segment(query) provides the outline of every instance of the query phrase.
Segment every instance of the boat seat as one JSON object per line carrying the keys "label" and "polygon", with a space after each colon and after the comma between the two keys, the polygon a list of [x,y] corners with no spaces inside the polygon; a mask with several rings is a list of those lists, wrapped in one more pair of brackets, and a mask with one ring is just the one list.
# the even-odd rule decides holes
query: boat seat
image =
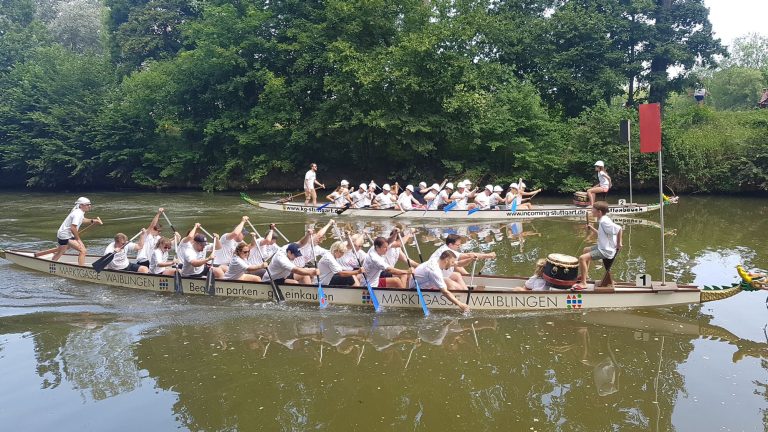
{"label": "boat seat", "polygon": [[595,200],[598,201],[607,201],[608,192],[601,192],[595,194]]}
{"label": "boat seat", "polygon": [[596,285],[596,290],[613,290],[613,281],[611,273],[611,268],[618,253],[614,257],[614,258],[602,260],[605,270],[605,274],[604,276],[598,285]]}

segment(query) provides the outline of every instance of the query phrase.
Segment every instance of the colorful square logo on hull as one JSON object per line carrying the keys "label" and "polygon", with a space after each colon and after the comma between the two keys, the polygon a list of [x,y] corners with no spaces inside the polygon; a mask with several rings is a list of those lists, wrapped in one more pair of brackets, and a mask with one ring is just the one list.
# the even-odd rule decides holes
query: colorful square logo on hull
{"label": "colorful square logo on hull", "polygon": [[568,309],[578,309],[582,308],[583,304],[582,294],[568,294],[566,300],[566,305]]}
{"label": "colorful square logo on hull", "polygon": [[52,273],[56,274],[56,264],[52,263],[50,263],[49,266],[49,272]]}
{"label": "colorful square logo on hull", "polygon": [[362,294],[362,304],[371,304],[371,299],[369,293],[366,291],[365,290]]}
{"label": "colorful square logo on hull", "polygon": [[161,279],[159,283],[159,288],[162,290],[167,290],[169,287],[169,280],[167,279]]}

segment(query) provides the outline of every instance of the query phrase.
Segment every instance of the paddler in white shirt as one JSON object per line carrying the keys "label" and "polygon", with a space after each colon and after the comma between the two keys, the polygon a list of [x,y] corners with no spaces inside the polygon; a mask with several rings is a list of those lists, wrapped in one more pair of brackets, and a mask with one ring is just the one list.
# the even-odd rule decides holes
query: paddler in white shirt
{"label": "paddler in white shirt", "polygon": [[315,206],[317,205],[317,195],[316,191],[315,186],[318,186],[323,189],[325,188],[324,184],[320,183],[316,179],[317,164],[313,163],[310,166],[310,170],[307,171],[304,178],[305,205],[309,204],[310,198],[312,201],[312,205]]}
{"label": "paddler in white shirt", "polygon": [[437,198],[435,200],[435,205],[437,209],[441,209],[452,202],[451,197],[453,193],[454,187],[453,183],[449,182],[445,185],[444,189],[437,194]]}
{"label": "paddler in white shirt", "polygon": [[402,211],[406,211],[411,210],[415,208],[422,208],[422,205],[416,199],[413,194],[414,190],[413,185],[407,185],[403,193],[399,197],[397,203],[399,207]]}
{"label": "paddler in white shirt", "polygon": [[478,193],[475,197],[475,202],[477,206],[480,210],[487,210],[491,208],[491,198],[493,194],[493,185],[486,185],[482,192]]}
{"label": "paddler in white shirt", "polygon": [[414,289],[416,286],[415,282],[418,282],[420,289],[437,289],[463,312],[469,311],[468,305],[457,299],[450,290],[449,285],[453,286],[454,282],[443,277],[443,272],[447,271],[456,265],[456,255],[451,251],[445,250],[438,256],[436,260],[429,260],[417,266],[413,273],[413,278],[409,286]]}
{"label": "paddler in white shirt", "polygon": [[382,192],[376,196],[372,205],[373,208],[384,209],[390,209],[394,207],[396,199],[391,192],[391,186],[388,184],[384,184],[382,187]]}
{"label": "paddler in white shirt", "polygon": [[361,183],[358,189],[351,193],[350,194],[350,198],[351,202],[350,204],[352,208],[363,208],[370,205],[370,200],[367,200],[366,204],[366,199],[368,195],[367,190],[367,186],[365,183]]}
{"label": "paddler in white shirt", "polygon": [[242,216],[241,220],[237,226],[230,232],[224,234],[216,243],[214,254],[214,258],[213,265],[221,268],[221,269],[225,274],[228,270],[228,266],[234,256],[234,252],[239,243],[243,242],[245,237],[249,232],[244,229],[245,223],[249,220],[249,216]]}
{"label": "paddler in white shirt", "polygon": [[339,187],[336,188],[331,194],[327,195],[327,199],[332,202],[335,207],[343,208],[346,204],[352,202],[349,193],[349,182],[346,180],[342,180]]}
{"label": "paddler in white shirt", "polygon": [[491,209],[498,209],[500,204],[505,200],[501,195],[504,191],[500,185],[496,185],[493,189],[493,193],[489,199],[489,205]]}
{"label": "paddler in white shirt", "polygon": [[158,223],[160,215],[164,212],[164,208],[159,208],[158,211],[143,234],[144,242],[143,246],[137,253],[136,260],[136,264],[141,267],[145,267],[149,271],[150,262],[150,258],[154,251],[158,240],[161,238],[162,226]]}
{"label": "paddler in white shirt", "polygon": [[522,203],[521,204],[523,209],[531,209],[534,207],[530,201],[531,198],[541,192],[541,188],[534,191],[528,192],[526,190],[526,184],[522,180],[519,184],[519,193],[522,199]]}
{"label": "paddler in white shirt", "polygon": [[491,259],[496,257],[496,252],[486,253],[462,253],[460,249],[464,241],[463,237],[455,234],[449,234],[445,240],[445,244],[440,247],[430,256],[429,260],[438,260],[444,251],[449,250],[453,252],[456,256],[456,262],[455,266],[443,271],[443,277],[453,282],[453,284],[447,281],[450,289],[454,289],[467,290],[467,286],[462,276],[470,274],[462,267],[478,259]]}
{"label": "paddler in white shirt", "polygon": [[424,198],[426,202],[426,206],[428,210],[437,210],[437,197],[440,189],[439,185],[435,183],[428,188],[426,194],[425,192]]}
{"label": "paddler in white shirt", "polygon": [[85,218],[85,213],[91,210],[92,206],[91,201],[85,197],[81,197],[77,199],[74,207],[70,212],[61,225],[57,233],[58,248],[51,260],[56,261],[70,248],[77,250],[79,254],[78,259],[78,265],[84,266],[87,251],[81,238],[79,233],[81,224],[83,223],[103,225],[100,218]]}

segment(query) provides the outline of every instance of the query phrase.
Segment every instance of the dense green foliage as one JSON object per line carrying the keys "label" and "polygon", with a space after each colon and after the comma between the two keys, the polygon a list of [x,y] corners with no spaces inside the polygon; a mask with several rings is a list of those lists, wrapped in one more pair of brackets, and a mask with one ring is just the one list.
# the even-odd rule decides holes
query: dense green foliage
{"label": "dense green foliage", "polygon": [[[765,129],[768,113],[725,113],[695,106],[682,96],[695,79],[709,86],[716,109],[753,107],[754,91],[765,84],[765,74],[751,64],[732,64],[716,72],[706,69],[724,49],[713,36],[702,0],[571,0],[471,0],[291,0],[246,2],[161,0],[0,0],[0,185],[40,187],[200,187],[210,190],[274,186],[294,188],[310,160],[321,164],[321,178],[335,177],[422,180],[462,177],[501,183],[522,177],[550,190],[571,191],[591,183],[594,160],[605,159],[617,186],[627,185],[626,146],[618,143],[618,120],[637,117],[633,105],[647,100],[666,102],[665,136],[671,181],[682,190],[766,190]],[[656,179],[654,155],[634,155],[636,184],[652,186]],[[754,63],[758,57],[745,38],[740,56]],[[666,70],[672,66],[679,72],[670,79]]]}

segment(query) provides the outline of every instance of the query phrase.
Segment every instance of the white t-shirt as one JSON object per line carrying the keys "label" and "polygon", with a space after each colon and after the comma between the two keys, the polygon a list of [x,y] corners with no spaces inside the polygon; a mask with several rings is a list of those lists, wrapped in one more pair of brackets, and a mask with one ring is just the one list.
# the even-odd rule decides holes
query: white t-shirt
{"label": "white t-shirt", "polygon": [[525,283],[525,288],[535,291],[545,291],[549,290],[546,280],[542,277],[534,275],[529,278]]}
{"label": "white t-shirt", "polygon": [[598,228],[598,241],[597,245],[598,249],[602,255],[608,258],[612,258],[616,255],[617,239],[617,235],[622,227],[616,224],[606,215],[605,215],[600,218]]}
{"label": "white t-shirt", "polygon": [[67,240],[75,237],[74,236],[71,230],[71,226],[74,225],[79,229],[83,221],[84,217],[84,211],[78,208],[72,210],[61,225],[57,233],[57,238],[63,240]]}
{"label": "white t-shirt", "polygon": [[375,196],[375,201],[378,205],[380,209],[388,209],[393,207],[394,203],[394,197],[392,193],[385,193],[383,192]]}
{"label": "white t-shirt", "polygon": [[224,276],[224,279],[233,280],[239,279],[242,275],[246,273],[248,267],[248,263],[245,260],[238,256],[234,256],[229,263],[227,271]]}
{"label": "white t-shirt", "polygon": [[357,258],[354,252],[350,249],[338,260],[344,270],[352,270],[356,268],[360,267],[360,263],[364,261],[366,254],[364,251],[357,249]]}
{"label": "white t-shirt", "polygon": [[475,196],[475,202],[479,205],[480,209],[486,209],[490,208],[492,195],[489,195],[484,192],[479,194]]}
{"label": "white t-shirt", "polygon": [[270,275],[275,279],[281,279],[290,278],[291,275],[296,266],[287,256],[287,246],[285,246],[280,248],[273,258],[268,267],[268,271],[264,276],[263,280],[268,281],[270,280]]}
{"label": "white t-shirt", "polygon": [[314,248],[314,258],[313,255],[313,251],[310,243],[308,243],[299,249],[302,255],[302,256],[295,258],[292,262],[298,267],[305,267],[307,263],[314,262],[313,258],[319,259],[329,251],[316,244]]}
{"label": "white t-shirt", "polygon": [[305,175],[304,180],[304,189],[314,189],[315,182],[316,178],[316,173],[315,171],[310,169]]}
{"label": "white t-shirt", "polygon": [[230,234],[226,234],[219,239],[222,247],[214,252],[214,259],[213,263],[216,265],[226,265],[231,261],[238,243],[232,239],[231,232]]}
{"label": "white t-shirt", "polygon": [[[444,251],[448,250],[454,253],[457,261],[461,259],[462,254],[458,251],[451,250],[446,244],[442,244],[430,257],[428,261],[439,262],[440,257]],[[446,270],[441,270],[444,277],[449,277],[454,271],[455,267],[451,267]]]}
{"label": "white t-shirt", "polygon": [[600,187],[606,188],[610,188],[610,184],[607,173],[604,171],[599,171],[598,174],[598,179]]}
{"label": "white t-shirt", "polygon": [[508,206],[507,204],[507,209],[511,210],[513,206],[517,206],[519,207],[522,203],[522,196],[518,194],[515,194],[511,192],[508,192],[506,198],[506,199],[510,200]]}
{"label": "white t-shirt", "polygon": [[425,195],[424,197],[427,207],[428,210],[436,210],[437,208],[437,194],[433,191],[435,190],[430,189],[430,192]]}
{"label": "white t-shirt", "polygon": [[435,210],[436,209],[440,206],[447,203],[449,199],[449,196],[447,191],[445,190],[441,190],[434,201]]}
{"label": "white t-shirt", "polygon": [[490,195],[489,200],[489,207],[492,207],[500,205],[498,204],[504,199],[498,193],[494,193]]}
{"label": "white t-shirt", "polygon": [[127,243],[120,251],[115,252],[115,243],[113,242],[107,246],[105,250],[105,254],[112,253],[114,252],[114,257],[111,263],[106,266],[106,269],[113,270],[122,270],[127,268],[130,265],[127,254],[130,251],[135,251],[138,249],[138,245],[136,243],[132,242]]}
{"label": "white t-shirt", "polygon": [[342,266],[331,253],[326,253],[319,261],[317,267],[320,272],[320,278],[323,285],[329,284],[333,276],[338,273],[344,270]]}
{"label": "white t-shirt", "polygon": [[459,210],[467,210],[468,206],[468,200],[469,192],[465,191],[463,192],[457,191],[453,193],[451,197],[456,203],[454,209]]}
{"label": "white t-shirt", "polygon": [[332,202],[335,207],[343,207],[347,202],[347,200],[344,195],[346,193],[346,189],[342,189],[342,191],[338,192],[335,191],[330,194],[329,193],[329,198],[331,198]]}
{"label": "white t-shirt", "polygon": [[[257,240],[257,244],[258,250],[256,247],[252,247],[248,257],[247,261],[249,265],[257,265],[263,263],[262,256],[265,260],[269,260],[270,257],[279,250],[278,244],[260,245],[261,240]],[[259,251],[261,251],[261,255],[259,255]]]}
{"label": "white t-shirt", "polygon": [[372,288],[373,287],[378,287],[380,275],[383,271],[390,267],[387,263],[384,257],[380,255],[372,248],[366,256],[363,262],[363,271]]}
{"label": "white t-shirt", "polygon": [[385,260],[390,267],[395,267],[395,266],[399,260],[401,251],[400,247],[395,248],[389,247],[384,257]]}
{"label": "white t-shirt", "polygon": [[349,197],[351,201],[352,208],[361,208],[365,206],[365,198],[368,196],[366,191],[361,192],[359,189],[351,193],[350,193]]}
{"label": "white t-shirt", "polygon": [[155,248],[150,256],[149,260],[150,264],[149,269],[151,274],[161,274],[165,269],[157,264],[161,263],[168,262],[168,252],[157,248]]}
{"label": "white t-shirt", "polygon": [[157,243],[161,236],[159,235],[153,235],[149,232],[146,232],[144,239],[144,245],[142,249],[137,252],[136,262],[145,261],[149,261],[155,247]]}
{"label": "white t-shirt", "polygon": [[182,276],[190,276],[202,272],[205,266],[205,264],[198,266],[193,266],[189,263],[193,260],[197,260],[205,258],[212,245],[208,243],[202,252],[197,252],[194,247],[190,242],[181,242],[177,251],[180,253],[179,257],[182,262]]}
{"label": "white t-shirt", "polygon": [[405,192],[400,195],[400,196],[397,201],[398,204],[403,211],[410,210],[414,209],[413,208],[413,204],[412,200],[414,199],[412,196]]}
{"label": "white t-shirt", "polygon": [[[439,261],[429,260],[419,265],[414,271],[413,280],[418,281],[420,289],[445,289],[447,288],[442,271],[439,267]],[[410,284],[411,288],[415,288],[415,282],[412,280]]]}
{"label": "white t-shirt", "polygon": [[697,96],[705,96],[706,94],[706,89],[704,88],[699,88],[694,91],[694,95]]}

